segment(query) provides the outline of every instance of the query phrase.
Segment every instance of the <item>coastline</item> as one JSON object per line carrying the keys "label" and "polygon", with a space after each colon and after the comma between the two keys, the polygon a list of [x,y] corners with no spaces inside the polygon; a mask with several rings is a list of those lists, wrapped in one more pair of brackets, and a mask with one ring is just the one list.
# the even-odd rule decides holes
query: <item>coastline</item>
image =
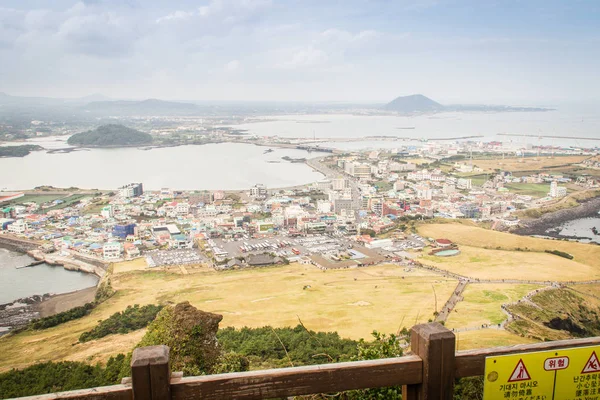
{"label": "coastline", "polygon": [[82,256],[64,257],[57,254],[46,254],[38,249],[40,243],[24,239],[2,235],[0,239],[0,247],[13,251],[26,254],[38,261],[42,261],[48,264],[62,266],[65,270],[76,271],[96,275],[99,279],[95,286],[69,292],[56,294],[52,293],[39,294],[17,299],[5,304],[0,304],[0,337],[9,333],[13,330],[27,326],[32,320],[49,316],[77,307],[94,300],[97,289],[106,273],[107,267],[103,261],[87,259]]}
{"label": "coastline", "polygon": [[600,209],[600,196],[584,201],[575,207],[560,210],[545,214],[538,218],[530,221],[523,222],[524,226],[512,230],[511,233],[524,236],[542,236],[557,239],[561,239],[570,240],[574,239],[578,240],[585,239],[582,237],[573,237],[560,235],[553,229],[567,222],[579,219],[593,217],[598,217],[598,212]]}

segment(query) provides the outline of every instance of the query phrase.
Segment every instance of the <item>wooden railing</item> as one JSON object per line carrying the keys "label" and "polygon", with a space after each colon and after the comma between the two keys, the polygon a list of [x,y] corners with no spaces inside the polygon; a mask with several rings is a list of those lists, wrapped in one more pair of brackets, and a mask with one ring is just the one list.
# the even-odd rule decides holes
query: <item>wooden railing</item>
{"label": "wooden railing", "polygon": [[600,345],[600,337],[559,341],[477,350],[455,352],[455,335],[439,323],[416,325],[411,331],[411,348],[413,355],[396,358],[319,365],[204,376],[182,377],[181,373],[171,373],[169,367],[169,348],[165,346],[154,346],[135,349],[132,357],[131,378],[125,378],[121,385],[103,387],[22,398],[33,400],[67,399],[72,400],[145,400],[268,399],[320,393],[332,393],[349,390],[403,385],[403,396],[404,400],[452,399],[455,378],[484,375],[485,357],[527,352],[540,351],[595,345]]}

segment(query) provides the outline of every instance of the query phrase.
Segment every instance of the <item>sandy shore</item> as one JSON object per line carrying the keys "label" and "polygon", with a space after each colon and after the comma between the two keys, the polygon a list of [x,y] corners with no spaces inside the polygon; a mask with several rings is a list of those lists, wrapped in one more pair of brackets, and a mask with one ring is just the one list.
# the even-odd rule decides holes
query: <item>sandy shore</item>
{"label": "sandy shore", "polygon": [[72,308],[82,306],[94,300],[97,288],[95,287],[91,287],[85,289],[53,296],[39,303],[35,304],[33,308],[38,312],[41,318],[49,316],[72,309]]}

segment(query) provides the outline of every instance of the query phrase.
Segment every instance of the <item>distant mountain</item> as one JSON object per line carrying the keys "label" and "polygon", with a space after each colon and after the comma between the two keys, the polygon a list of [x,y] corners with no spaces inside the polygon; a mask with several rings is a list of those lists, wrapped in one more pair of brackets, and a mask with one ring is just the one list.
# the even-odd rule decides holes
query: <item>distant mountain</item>
{"label": "distant mountain", "polygon": [[108,125],[103,125],[94,130],[75,134],[68,139],[68,144],[73,145],[95,147],[121,147],[142,145],[146,145],[152,143],[152,136],[146,133],[118,124],[110,124]]}
{"label": "distant mountain", "polygon": [[190,115],[199,112],[199,107],[190,103],[173,102],[154,99],[139,101],[95,101],[88,104],[84,107],[85,111],[99,114],[127,116],[134,115]]}
{"label": "distant mountain", "polygon": [[440,111],[444,109],[444,106],[420,94],[414,94],[416,95],[402,96],[398,97],[384,106],[384,110],[406,113],[417,112]]}

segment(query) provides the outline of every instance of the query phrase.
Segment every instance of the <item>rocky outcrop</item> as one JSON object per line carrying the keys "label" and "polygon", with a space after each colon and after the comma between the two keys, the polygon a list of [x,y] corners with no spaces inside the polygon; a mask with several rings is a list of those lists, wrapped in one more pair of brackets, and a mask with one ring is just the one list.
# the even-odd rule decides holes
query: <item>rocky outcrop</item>
{"label": "rocky outcrop", "polygon": [[166,345],[170,347],[171,351],[170,359],[171,363],[171,369],[175,371],[182,371],[187,375],[211,374],[218,363],[221,351],[218,344],[217,335],[219,324],[224,316],[199,310],[186,301],[173,306],[166,306],[149,326],[147,332],[138,346]]}

